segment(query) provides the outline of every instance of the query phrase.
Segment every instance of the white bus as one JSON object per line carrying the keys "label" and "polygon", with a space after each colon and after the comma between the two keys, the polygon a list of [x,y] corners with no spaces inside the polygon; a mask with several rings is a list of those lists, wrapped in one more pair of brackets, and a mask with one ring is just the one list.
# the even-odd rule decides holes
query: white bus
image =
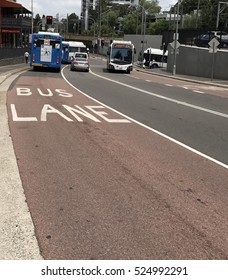
{"label": "white bus", "polygon": [[135,50],[134,46],[131,41],[126,41],[114,40],[110,45],[107,52],[107,69],[109,72],[114,71],[122,71],[124,72],[129,73],[133,70],[133,66]]}
{"label": "white bus", "polygon": [[164,54],[164,51],[160,49],[150,48],[149,48],[144,51],[144,53],[145,65],[151,67],[149,68],[167,67],[168,52],[167,50]]}
{"label": "white bus", "polygon": [[73,41],[65,41],[66,44],[67,42],[69,47],[68,62],[70,63],[74,57],[76,52],[87,52],[87,48],[85,44],[83,42]]}

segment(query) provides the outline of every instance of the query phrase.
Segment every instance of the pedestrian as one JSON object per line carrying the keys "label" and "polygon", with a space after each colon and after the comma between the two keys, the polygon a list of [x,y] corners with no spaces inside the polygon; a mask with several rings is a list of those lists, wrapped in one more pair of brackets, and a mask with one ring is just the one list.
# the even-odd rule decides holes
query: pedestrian
{"label": "pedestrian", "polygon": [[28,51],[26,51],[24,55],[26,64],[28,63],[29,55]]}
{"label": "pedestrian", "polygon": [[144,57],[142,64],[142,68],[145,69],[145,67],[146,59]]}

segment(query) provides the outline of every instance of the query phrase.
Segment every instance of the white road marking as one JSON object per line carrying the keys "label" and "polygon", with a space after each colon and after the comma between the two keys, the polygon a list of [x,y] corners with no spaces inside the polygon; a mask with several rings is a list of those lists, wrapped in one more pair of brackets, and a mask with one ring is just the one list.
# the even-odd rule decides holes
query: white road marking
{"label": "white road marking", "polygon": [[199,89],[207,91],[207,90],[216,91],[228,91],[228,88],[215,86],[206,85],[200,84],[202,85],[195,85],[191,84],[193,85],[186,85],[183,87],[187,87],[189,89]]}
{"label": "white road marking", "polygon": [[[120,112],[105,104],[90,96],[73,85],[67,80],[63,73],[63,70],[68,66],[66,66],[61,70],[61,74],[64,80],[73,88],[85,96],[107,108],[129,120],[132,122],[137,124],[147,129],[176,144],[210,161],[215,163],[216,164],[225,168],[226,169],[228,169],[228,165],[225,164],[191,147],[177,140],[146,125]],[[140,91],[148,93],[146,91],[135,88],[131,86],[126,85],[122,83],[118,82],[112,80],[98,75],[90,71],[90,73],[94,75],[103,79],[111,81]],[[158,96],[155,94],[151,94],[156,96]],[[169,98],[165,98],[163,99],[168,99],[169,101]]]}
{"label": "white road marking", "polygon": [[198,93],[203,93],[201,94],[205,93],[205,92],[197,90],[193,90],[193,92]]}
{"label": "white road marking", "polygon": [[172,87],[174,86],[170,84],[165,84],[165,86]]}

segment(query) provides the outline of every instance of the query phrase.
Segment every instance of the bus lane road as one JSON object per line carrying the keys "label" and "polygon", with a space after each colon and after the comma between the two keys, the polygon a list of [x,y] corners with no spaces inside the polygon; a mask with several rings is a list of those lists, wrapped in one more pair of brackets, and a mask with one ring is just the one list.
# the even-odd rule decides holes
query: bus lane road
{"label": "bus lane road", "polygon": [[[32,217],[39,246],[44,259],[227,259],[228,245],[227,229],[228,197],[228,166],[221,166],[163,137],[147,127],[91,98],[69,85],[58,74],[52,75],[32,72],[20,76],[7,92],[7,106],[10,130],[20,174],[30,212]],[[88,77],[88,73],[80,73],[81,79]]]}

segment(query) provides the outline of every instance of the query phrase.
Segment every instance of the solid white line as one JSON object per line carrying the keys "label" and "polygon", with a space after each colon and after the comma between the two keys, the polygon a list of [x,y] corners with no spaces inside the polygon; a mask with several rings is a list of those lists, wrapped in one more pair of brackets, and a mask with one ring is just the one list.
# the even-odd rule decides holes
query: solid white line
{"label": "solid white line", "polygon": [[[180,142],[173,138],[154,129],[148,126],[143,124],[132,118],[114,109],[103,103],[88,95],[82,91],[71,84],[66,78],[63,73],[64,68],[68,66],[66,66],[61,70],[61,74],[66,82],[73,88],[85,96],[94,101],[109,109],[118,114],[128,119],[132,122],[137,124],[147,129],[176,144],[196,154],[213,162],[220,166],[224,167],[224,168],[228,169],[228,165],[225,164],[205,154],[204,154],[197,150],[181,142]],[[94,74],[99,77],[101,76]],[[104,78],[108,80],[110,79],[106,78]]]}

